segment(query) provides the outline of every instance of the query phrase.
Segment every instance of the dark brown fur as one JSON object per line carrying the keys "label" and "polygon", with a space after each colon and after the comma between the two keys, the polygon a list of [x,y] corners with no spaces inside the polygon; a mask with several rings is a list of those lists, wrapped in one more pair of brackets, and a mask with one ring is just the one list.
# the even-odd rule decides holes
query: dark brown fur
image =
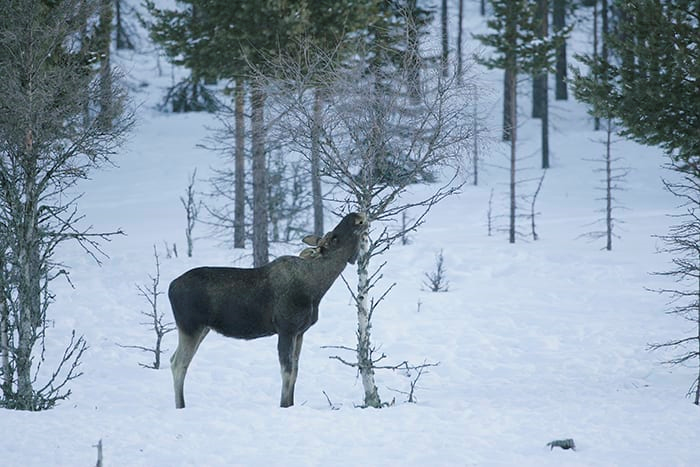
{"label": "dark brown fur", "polygon": [[171,359],[177,409],[184,407],[183,387],[187,368],[199,345],[211,328],[229,338],[250,339],[278,334],[278,353],[282,374],[283,384],[280,406],[285,407],[293,405],[298,363],[304,332],[318,320],[318,310],[321,299],[349,262],[354,264],[357,255],[360,237],[366,225],[365,216],[352,212],[344,217],[331,233],[326,236],[317,257],[307,259],[291,256],[283,256],[262,267],[250,269],[219,267],[203,267],[192,269],[171,282],[168,294],[179,333],[178,347]]}

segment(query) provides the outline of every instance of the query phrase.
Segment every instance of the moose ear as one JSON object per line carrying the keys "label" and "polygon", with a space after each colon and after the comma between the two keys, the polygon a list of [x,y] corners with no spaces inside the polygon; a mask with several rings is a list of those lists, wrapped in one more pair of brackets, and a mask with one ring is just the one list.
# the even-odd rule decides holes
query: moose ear
{"label": "moose ear", "polygon": [[321,241],[321,238],[315,235],[306,235],[302,240],[303,243],[312,246],[318,246],[320,241]]}

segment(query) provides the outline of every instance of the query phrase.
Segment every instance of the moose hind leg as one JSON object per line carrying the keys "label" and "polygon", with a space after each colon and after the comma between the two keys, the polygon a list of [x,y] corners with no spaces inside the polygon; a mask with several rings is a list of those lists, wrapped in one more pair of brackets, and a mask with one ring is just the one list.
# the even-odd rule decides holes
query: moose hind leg
{"label": "moose hind leg", "polygon": [[282,380],[281,399],[280,406],[284,408],[289,407],[294,405],[294,389],[296,377],[296,363],[295,352],[297,343],[300,336],[280,334],[278,338],[278,351]]}
{"label": "moose hind leg", "polygon": [[178,329],[178,345],[176,350],[170,359],[174,390],[176,408],[185,408],[184,393],[184,381],[190,363],[199,346],[209,330],[209,328],[204,328],[193,335],[186,333]]}
{"label": "moose hind leg", "polygon": [[294,387],[298,374],[299,363],[299,359],[303,342],[303,334],[300,334],[295,337],[293,356],[292,369],[292,387]]}

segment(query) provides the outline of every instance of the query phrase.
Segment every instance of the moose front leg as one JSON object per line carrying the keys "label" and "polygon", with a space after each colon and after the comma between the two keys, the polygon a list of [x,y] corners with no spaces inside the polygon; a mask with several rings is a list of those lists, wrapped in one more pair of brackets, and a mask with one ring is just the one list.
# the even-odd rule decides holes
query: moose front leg
{"label": "moose front leg", "polygon": [[294,405],[294,389],[296,378],[296,371],[298,359],[296,353],[297,341],[300,341],[300,335],[284,334],[279,334],[278,341],[278,351],[282,380],[282,385],[280,406],[284,408]]}

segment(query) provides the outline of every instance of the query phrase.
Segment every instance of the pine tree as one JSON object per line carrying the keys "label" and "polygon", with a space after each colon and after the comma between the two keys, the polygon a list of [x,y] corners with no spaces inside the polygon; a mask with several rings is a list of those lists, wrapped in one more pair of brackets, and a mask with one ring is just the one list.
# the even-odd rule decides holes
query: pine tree
{"label": "pine tree", "polygon": [[504,140],[510,140],[510,212],[509,243],[515,243],[516,194],[517,90],[517,73],[535,74],[552,67],[555,49],[568,31],[563,31],[545,38],[538,38],[542,26],[536,19],[536,9],[538,0],[493,0],[492,4],[494,15],[487,23],[492,33],[473,36],[496,51],[492,57],[477,57],[478,61],[490,68],[504,69],[505,78],[504,101],[509,103],[507,117],[504,113]]}
{"label": "pine tree", "polygon": [[[542,69],[532,76],[532,118],[542,118],[544,113],[544,107],[546,106],[547,88],[547,76],[546,69]],[[537,37],[541,39],[547,36],[549,27],[548,19],[549,7],[549,0],[536,0],[535,16],[534,20],[537,25]]]}
{"label": "pine tree", "polygon": [[[568,100],[567,79],[567,54],[566,41],[562,41],[557,50],[557,55],[555,69],[555,96],[556,100]],[[553,0],[552,26],[555,32],[561,31],[566,28],[566,12],[568,0]]]}
{"label": "pine tree", "polygon": [[[344,34],[352,33],[368,22],[368,12],[376,12],[378,0],[358,4],[351,1],[280,2],[272,0],[182,0],[178,10],[158,9],[152,1],[147,2],[147,7],[153,18],[150,28],[152,39],[162,46],[172,62],[189,68],[192,73],[184,93],[193,97],[185,99],[190,108],[198,108],[194,96],[206,96],[206,89],[200,85],[201,81],[222,79],[231,83],[231,93],[236,96],[236,113],[242,112],[240,91],[246,87],[251,97],[251,144],[253,176],[253,235],[254,265],[261,265],[267,262],[268,222],[267,181],[265,119],[265,93],[253,77],[257,75],[265,75],[280,53],[303,56],[305,41],[310,41],[318,49],[331,50],[338,46]],[[316,231],[323,231],[321,193],[318,173],[312,176]],[[242,231],[242,210],[239,203],[234,224]],[[241,232],[237,232],[235,245],[241,246]],[[237,147],[243,147],[238,139],[244,133],[237,130]],[[243,119],[236,117],[237,127],[243,124]],[[317,172],[317,165],[312,164],[312,172]]]}
{"label": "pine tree", "polygon": [[[366,33],[369,19],[378,17],[380,1],[376,0],[365,2],[359,5],[352,1],[320,0],[303,4],[302,27],[304,34],[303,39],[296,42],[297,51],[288,51],[292,54],[303,55],[311,52],[323,54],[327,57],[334,56],[339,62],[347,58],[342,46],[348,36],[359,32]],[[322,125],[324,91],[322,83],[312,79],[314,95],[313,130],[311,135],[310,160],[312,203],[314,214],[314,234],[321,237],[324,233],[323,194],[321,188],[319,141],[320,137],[319,130]],[[411,44],[415,37],[415,53],[413,57],[416,69],[416,83],[418,79],[417,74],[420,63],[417,53],[417,31],[407,25],[406,37]],[[407,9],[415,8],[416,0],[407,0]]]}
{"label": "pine tree", "polygon": [[[199,104],[196,99],[205,89],[199,86],[202,80],[224,79],[233,82],[242,79],[248,79],[252,74],[251,68],[264,69],[270,58],[289,45],[291,37],[301,31],[302,16],[298,15],[294,5],[272,1],[184,0],[178,3],[184,8],[174,10],[158,9],[152,1],[145,3],[153,19],[150,29],[152,39],[163,47],[170,60],[191,70],[192,100],[184,100],[196,110]],[[268,261],[268,206],[267,172],[265,156],[265,92],[255,82],[251,82],[251,143],[253,178],[253,257],[255,266],[261,266]]]}
{"label": "pine tree", "polygon": [[375,9],[368,11],[368,27],[366,33],[370,41],[374,60],[368,63],[369,67],[377,69],[384,65],[394,66],[401,70],[406,70],[406,78],[409,83],[410,90],[413,94],[420,92],[418,88],[419,70],[423,63],[419,51],[420,40],[428,34],[428,29],[435,16],[435,9],[420,6],[416,0],[383,1],[379,0]]}

